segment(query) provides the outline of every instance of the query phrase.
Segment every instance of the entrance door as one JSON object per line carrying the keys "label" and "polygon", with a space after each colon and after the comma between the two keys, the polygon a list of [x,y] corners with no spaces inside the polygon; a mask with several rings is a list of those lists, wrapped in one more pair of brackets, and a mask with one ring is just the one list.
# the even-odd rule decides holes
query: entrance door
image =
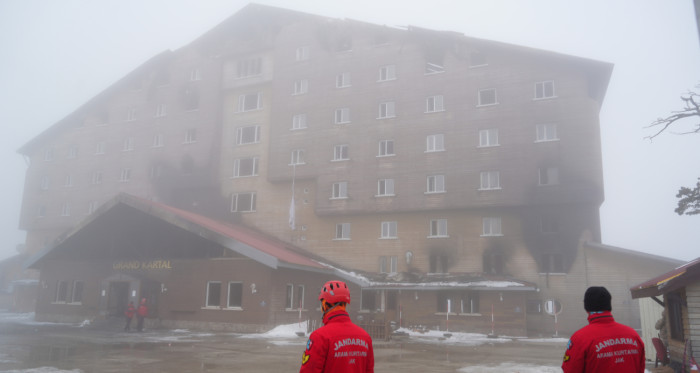
{"label": "entrance door", "polygon": [[130,284],[129,282],[115,281],[113,282],[109,282],[108,292],[107,315],[109,317],[123,317],[129,299],[128,295]]}

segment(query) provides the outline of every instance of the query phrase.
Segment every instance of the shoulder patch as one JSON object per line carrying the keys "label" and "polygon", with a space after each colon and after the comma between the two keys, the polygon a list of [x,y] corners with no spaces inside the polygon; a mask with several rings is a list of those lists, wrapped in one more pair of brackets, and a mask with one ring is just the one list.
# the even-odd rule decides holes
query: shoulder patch
{"label": "shoulder patch", "polygon": [[309,351],[312,345],[312,341],[309,337],[308,341],[307,339],[306,350]]}
{"label": "shoulder patch", "polygon": [[305,351],[302,356],[302,365],[305,365],[309,360],[310,359],[310,355],[305,352],[307,351]]}
{"label": "shoulder patch", "polygon": [[570,360],[570,356],[568,355],[564,355],[563,362],[568,362]]}

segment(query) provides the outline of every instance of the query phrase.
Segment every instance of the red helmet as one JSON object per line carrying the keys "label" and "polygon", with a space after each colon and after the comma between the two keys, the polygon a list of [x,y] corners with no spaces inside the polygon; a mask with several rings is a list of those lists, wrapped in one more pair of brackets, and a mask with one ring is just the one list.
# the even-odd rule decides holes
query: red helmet
{"label": "red helmet", "polygon": [[350,304],[350,292],[347,286],[344,282],[338,281],[329,281],[324,284],[318,298],[319,301],[325,299],[327,303],[333,304],[341,302]]}

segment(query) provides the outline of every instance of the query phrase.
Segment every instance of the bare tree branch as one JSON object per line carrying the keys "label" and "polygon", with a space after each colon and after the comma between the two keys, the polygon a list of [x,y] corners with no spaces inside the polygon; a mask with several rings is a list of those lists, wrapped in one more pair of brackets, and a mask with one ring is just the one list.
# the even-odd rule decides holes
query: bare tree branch
{"label": "bare tree branch", "polygon": [[[678,134],[685,134],[700,133],[700,93],[693,91],[688,91],[687,96],[681,96],[681,100],[683,101],[685,106],[683,110],[677,111],[673,111],[671,116],[663,118],[659,118],[644,128],[654,128],[657,130],[652,135],[644,137],[647,139],[652,140],[675,124],[686,119],[695,117],[697,119],[697,123],[693,124],[691,130],[680,132],[675,132]],[[697,88],[700,88],[698,84]]]}

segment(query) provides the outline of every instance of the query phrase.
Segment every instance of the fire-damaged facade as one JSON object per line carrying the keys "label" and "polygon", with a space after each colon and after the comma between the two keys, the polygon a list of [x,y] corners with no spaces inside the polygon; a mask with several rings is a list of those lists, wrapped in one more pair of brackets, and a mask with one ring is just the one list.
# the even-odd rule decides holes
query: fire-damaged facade
{"label": "fire-damaged facade", "polygon": [[[19,149],[28,161],[20,225],[27,233],[26,251],[41,256],[30,266],[41,271],[37,317],[116,316],[129,298],[150,297],[160,325],[218,323],[247,325],[250,330],[298,318],[316,311],[315,294],[322,281],[338,275],[353,284],[353,313],[364,322],[446,328],[512,334],[552,334],[573,332],[586,322],[580,301],[587,285],[605,285],[611,290],[621,323],[639,324],[639,312],[627,289],[640,279],[671,269],[679,262],[601,244],[599,209],[604,200],[599,114],[613,67],[608,63],[416,27],[395,28],[251,4],[181,49],[161,53],[131,72]],[[246,243],[247,234],[217,231],[211,227],[236,227],[260,240]],[[84,279],[60,277],[84,273]],[[274,254],[264,249],[273,241]]]}
{"label": "fire-damaged facade", "polygon": [[[422,325],[449,328],[447,306],[458,315],[471,315],[470,319],[452,319],[451,330],[478,330],[486,332],[489,324],[479,313],[479,300],[491,302],[505,298],[514,311],[525,306],[525,294],[535,290],[534,285],[516,281],[498,281],[468,277],[456,278],[437,283],[418,279],[403,281],[371,280],[364,275],[343,269],[303,250],[241,226],[223,222],[123,193],[104,204],[91,216],[32,259],[28,266],[41,271],[35,317],[40,321],[77,322],[85,320],[121,319],[127,304],[145,298],[149,307],[147,326],[155,327],[242,331],[247,332],[269,330],[273,325],[321,319],[318,298],[319,286],[329,279],[344,279],[350,286],[353,299],[350,310],[363,324],[386,325],[387,320],[395,320],[393,326],[400,327],[403,316]],[[499,311],[499,318],[509,322],[499,330],[522,334],[526,331],[524,312]],[[435,311],[435,304],[444,304],[446,308]]]}

